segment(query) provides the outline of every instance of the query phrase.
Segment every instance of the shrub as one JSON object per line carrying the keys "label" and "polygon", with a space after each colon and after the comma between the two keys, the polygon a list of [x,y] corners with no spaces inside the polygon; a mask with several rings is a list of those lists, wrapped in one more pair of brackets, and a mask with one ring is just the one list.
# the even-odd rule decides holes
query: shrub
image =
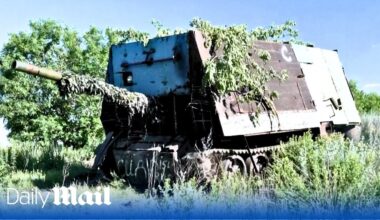
{"label": "shrub", "polygon": [[94,154],[92,149],[88,148],[75,149],[71,147],[55,146],[51,145],[47,146],[35,145],[30,142],[23,142],[13,141],[10,147],[0,149],[0,184],[4,187],[11,186],[28,187],[36,186],[45,188],[54,186],[56,184],[62,184],[66,180],[87,172],[88,170],[88,166]]}
{"label": "shrub", "polygon": [[380,113],[376,113],[372,112],[372,113],[362,115],[361,120],[362,118],[362,137],[364,142],[372,146],[377,148],[380,144]]}
{"label": "shrub", "polygon": [[380,96],[376,93],[366,93],[358,88],[357,84],[356,82],[351,80],[350,82],[349,80],[349,86],[355,101],[356,105],[357,108],[360,113],[380,112]]}
{"label": "shrub", "polygon": [[367,207],[379,202],[379,181],[380,179],[378,161],[379,157],[376,149],[367,144],[361,143],[354,143],[344,139],[341,135],[335,134],[327,138],[320,138],[313,142],[311,134],[306,134],[305,136],[297,138],[293,138],[289,143],[285,144],[283,150],[275,153],[274,158],[275,162],[268,172],[268,183],[274,190],[276,196],[281,200],[285,200],[298,206],[310,206],[343,209],[349,207]]}

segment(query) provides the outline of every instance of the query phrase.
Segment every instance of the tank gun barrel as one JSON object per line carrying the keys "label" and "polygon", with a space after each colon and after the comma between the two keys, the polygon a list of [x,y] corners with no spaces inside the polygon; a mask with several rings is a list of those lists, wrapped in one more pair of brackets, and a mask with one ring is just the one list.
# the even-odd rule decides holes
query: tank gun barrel
{"label": "tank gun barrel", "polygon": [[15,61],[12,62],[12,64],[11,68],[19,71],[33,75],[38,76],[52,80],[57,81],[61,80],[62,78],[62,73],[50,69],[44,68],[43,68],[30,64],[15,60]]}
{"label": "tank gun barrel", "polygon": [[33,75],[38,76],[52,80],[57,82],[57,84],[62,95],[65,95],[69,93],[78,93],[92,95],[102,95],[105,100],[112,103],[115,103],[128,109],[129,109],[129,114],[132,115],[136,113],[142,113],[144,114],[148,107],[149,102],[148,97],[141,93],[135,92],[131,92],[126,89],[117,87],[111,84],[106,83],[106,82],[82,75],[63,75],[62,73],[49,69],[45,68],[41,68],[37,66],[15,60],[12,64],[12,69],[27,73]]}

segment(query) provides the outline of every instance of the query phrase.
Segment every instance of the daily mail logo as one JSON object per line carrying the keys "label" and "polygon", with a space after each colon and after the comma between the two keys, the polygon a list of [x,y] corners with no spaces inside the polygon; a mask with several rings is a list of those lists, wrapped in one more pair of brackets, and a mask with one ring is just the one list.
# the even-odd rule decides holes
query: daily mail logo
{"label": "daily mail logo", "polygon": [[80,205],[78,206],[93,205],[111,205],[110,192],[110,187],[97,187],[95,191],[88,191],[78,192],[77,188],[73,186],[68,187],[55,187],[50,191],[42,191],[36,188],[30,191],[20,191],[14,188],[7,188],[7,205],[41,205],[41,208],[44,208],[46,204],[50,201],[57,206],[66,205],[64,206],[74,205],[72,206]]}

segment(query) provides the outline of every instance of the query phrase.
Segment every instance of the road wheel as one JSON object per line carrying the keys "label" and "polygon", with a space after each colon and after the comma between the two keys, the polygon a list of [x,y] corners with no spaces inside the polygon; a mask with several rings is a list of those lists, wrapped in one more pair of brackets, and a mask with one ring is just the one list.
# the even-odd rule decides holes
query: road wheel
{"label": "road wheel", "polygon": [[362,129],[360,125],[353,125],[355,126],[350,126],[345,129],[344,133],[345,137],[350,139],[351,140],[356,141],[360,141],[361,139],[361,135]]}
{"label": "road wheel", "polygon": [[222,161],[222,171],[228,175],[232,175],[240,173],[242,175],[247,175],[247,168],[245,163],[242,157],[238,155],[233,155],[228,157]]}
{"label": "road wheel", "polygon": [[246,163],[247,171],[248,175],[252,176],[256,175],[256,170],[259,174],[260,173],[268,166],[269,162],[269,161],[268,157],[264,154],[254,154],[256,155],[252,155],[252,157],[254,161],[254,163],[252,163],[252,161],[251,157],[248,157],[245,162]]}

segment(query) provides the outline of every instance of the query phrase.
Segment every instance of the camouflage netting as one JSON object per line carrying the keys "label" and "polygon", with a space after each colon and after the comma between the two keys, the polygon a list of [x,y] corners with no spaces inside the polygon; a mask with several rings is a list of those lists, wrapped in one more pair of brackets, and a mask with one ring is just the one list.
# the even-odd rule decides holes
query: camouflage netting
{"label": "camouflage netting", "polygon": [[62,95],[67,95],[73,93],[79,94],[102,95],[104,99],[108,102],[115,103],[128,109],[131,115],[138,113],[144,114],[147,110],[149,101],[148,102],[148,97],[141,93],[131,92],[125,89],[116,87],[103,81],[81,75],[72,75],[66,74],[57,83],[59,87],[60,91]]}

